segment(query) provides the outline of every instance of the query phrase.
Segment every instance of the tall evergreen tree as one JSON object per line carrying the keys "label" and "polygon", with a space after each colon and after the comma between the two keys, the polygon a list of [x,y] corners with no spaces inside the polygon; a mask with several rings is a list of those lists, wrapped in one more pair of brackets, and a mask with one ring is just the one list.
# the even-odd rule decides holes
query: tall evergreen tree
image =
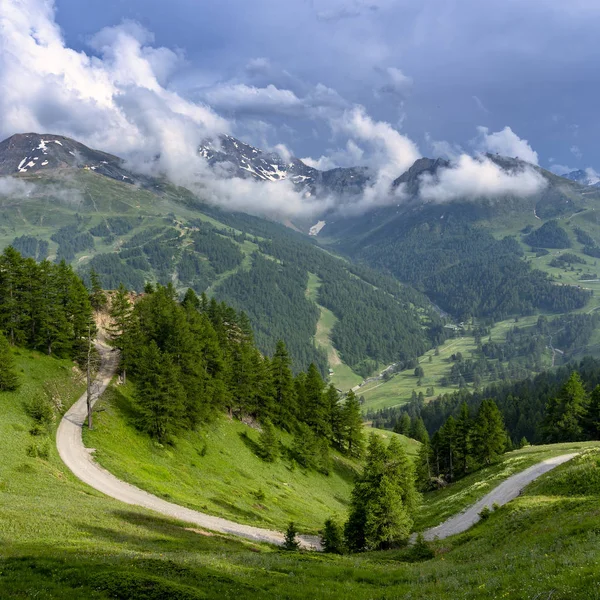
{"label": "tall evergreen tree", "polygon": [[403,412],[394,428],[394,432],[406,436],[410,436],[411,426],[411,419],[407,412]]}
{"label": "tall evergreen tree", "polygon": [[161,353],[156,343],[152,341],[142,352],[136,383],[135,399],[137,408],[139,412],[139,427],[161,442],[167,442],[178,427],[183,414],[184,400],[184,391],[180,381],[180,373],[169,355]]}
{"label": "tall evergreen tree", "polygon": [[360,405],[359,401],[354,392],[350,391],[347,396],[342,412],[343,432],[345,447],[349,455],[359,458],[363,456],[365,443],[364,436],[364,431]]}
{"label": "tall evergreen tree", "polygon": [[296,390],[291,369],[291,360],[284,342],[280,340],[276,344],[276,349],[271,361],[271,371],[274,396],[274,408],[273,419],[276,424],[289,431],[292,429],[296,421],[297,411]]}
{"label": "tall evergreen tree", "polygon": [[470,470],[471,464],[473,458],[472,453],[472,421],[468,405],[464,401],[461,405],[460,413],[456,423],[456,435],[455,439],[456,445],[456,469],[459,473],[464,474]]}
{"label": "tall evergreen tree", "polygon": [[505,449],[507,434],[500,411],[494,401],[490,399],[485,399],[480,406],[473,430],[474,444],[474,451],[478,462],[488,465],[497,459],[499,455],[503,453]]}
{"label": "tall evergreen tree", "polygon": [[97,272],[92,268],[89,273],[90,281],[90,301],[94,310],[99,311],[105,308],[107,304],[107,298],[102,286],[100,278]]}
{"label": "tall evergreen tree", "polygon": [[548,442],[556,442],[577,441],[583,439],[583,429],[588,399],[579,373],[573,372],[566,383],[562,387],[557,396],[550,399],[546,407],[546,416],[544,422],[544,431]]}
{"label": "tall evergreen tree", "polygon": [[422,443],[429,440],[429,435],[423,421],[422,417],[417,417],[412,420],[409,437],[418,441]]}

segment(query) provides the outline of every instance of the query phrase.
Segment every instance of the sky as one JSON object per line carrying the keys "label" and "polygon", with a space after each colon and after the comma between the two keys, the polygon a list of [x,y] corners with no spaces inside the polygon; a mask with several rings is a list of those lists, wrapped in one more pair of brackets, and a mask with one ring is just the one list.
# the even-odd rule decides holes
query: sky
{"label": "sky", "polygon": [[[363,164],[376,169],[381,187],[411,165],[418,156],[443,156],[454,161],[459,181],[467,180],[479,166],[468,160],[476,152],[495,152],[519,157],[557,172],[600,166],[598,105],[600,50],[600,3],[595,0],[422,0],[252,0],[4,0],[0,6],[0,136],[5,137],[19,131],[40,129],[73,136],[95,147],[149,162],[160,152],[172,170],[180,170],[185,158],[182,139],[188,148],[206,136],[227,132],[257,146],[292,154],[319,168]],[[484,164],[480,181],[501,177]]]}

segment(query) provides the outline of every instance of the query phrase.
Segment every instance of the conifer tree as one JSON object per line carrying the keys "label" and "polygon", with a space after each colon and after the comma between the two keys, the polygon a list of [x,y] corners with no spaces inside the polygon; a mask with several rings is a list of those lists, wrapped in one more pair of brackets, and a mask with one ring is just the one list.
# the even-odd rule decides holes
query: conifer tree
{"label": "conifer tree", "polygon": [[507,435],[502,416],[497,406],[493,400],[489,399],[485,399],[480,406],[474,427],[474,449],[476,453],[476,458],[478,462],[488,465],[497,459],[498,456],[504,452],[506,444]]}
{"label": "conifer tree", "polygon": [[284,540],[283,549],[290,551],[297,551],[299,548],[299,543],[296,538],[297,534],[297,530],[294,522],[290,522],[286,530]]}
{"label": "conifer tree", "polygon": [[443,458],[444,471],[447,475],[450,481],[454,480],[457,459],[456,456],[457,452],[456,435],[456,420],[450,415],[440,430],[440,451]]}
{"label": "conifer tree", "polygon": [[327,402],[324,392],[324,382],[316,366],[312,362],[306,374],[305,386],[303,402],[300,407],[301,416],[303,421],[309,425],[317,437],[331,439],[331,434],[330,421]]}
{"label": "conifer tree", "polygon": [[472,458],[472,421],[468,405],[463,401],[459,416],[456,422],[456,435],[455,439],[456,447],[456,471],[462,474],[467,473],[470,469]]}
{"label": "conifer tree", "polygon": [[19,379],[16,371],[14,359],[8,341],[0,331],[0,392],[17,390],[19,386]]}
{"label": "conifer tree", "polygon": [[343,554],[343,529],[334,518],[328,518],[324,524],[323,532],[321,536],[321,544],[324,552],[326,553]]}
{"label": "conifer tree", "polygon": [[353,391],[349,391],[345,403],[342,410],[342,418],[344,435],[345,447],[349,455],[359,458],[363,456],[365,443],[364,436],[364,431],[359,400]]}
{"label": "conifer tree", "polygon": [[416,480],[420,491],[427,491],[431,486],[431,482],[433,475],[432,462],[433,464],[433,456],[432,447],[428,439],[420,446],[416,461]]}
{"label": "conifer tree", "polygon": [[184,403],[184,391],[180,382],[180,373],[169,355],[161,353],[156,343],[152,341],[142,352],[136,383],[135,399],[139,414],[139,427],[160,442],[165,442],[169,440],[172,434],[180,425]]}
{"label": "conifer tree", "polygon": [[427,430],[421,417],[417,417],[412,420],[409,437],[418,441],[422,443],[429,440],[429,436]]}
{"label": "conifer tree", "polygon": [[331,437],[332,443],[337,446],[340,450],[344,450],[345,444],[344,410],[340,403],[340,396],[337,390],[333,384],[330,384],[327,388],[326,393],[326,399],[330,421]]}
{"label": "conifer tree", "polygon": [[588,400],[587,395],[580,376],[577,372],[573,372],[566,383],[562,387],[557,395],[549,400],[546,407],[546,415],[544,423],[544,430],[548,442],[556,442],[577,441],[583,439],[583,428]]}
{"label": "conifer tree", "polygon": [[260,455],[262,459],[268,462],[274,462],[279,456],[279,443],[274,426],[268,418],[262,423],[262,431],[260,435],[258,445],[259,445]]}
{"label": "conifer tree", "polygon": [[107,298],[102,286],[100,278],[97,272],[92,268],[89,273],[90,281],[90,301],[94,310],[99,311],[105,308],[107,304]]}
{"label": "conifer tree", "polygon": [[291,360],[284,342],[280,340],[276,344],[276,349],[271,361],[271,373],[272,377],[274,408],[273,419],[276,424],[288,431],[292,429],[296,421],[297,410],[296,401],[296,391],[294,383],[294,379],[291,370]]}
{"label": "conifer tree", "polygon": [[394,428],[394,432],[400,434],[407,436],[410,436],[411,426],[411,419],[407,412],[403,412],[398,422]]}
{"label": "conifer tree", "polygon": [[590,400],[586,415],[585,416],[585,428],[589,438],[595,440],[600,439],[600,385],[595,387],[590,396]]}

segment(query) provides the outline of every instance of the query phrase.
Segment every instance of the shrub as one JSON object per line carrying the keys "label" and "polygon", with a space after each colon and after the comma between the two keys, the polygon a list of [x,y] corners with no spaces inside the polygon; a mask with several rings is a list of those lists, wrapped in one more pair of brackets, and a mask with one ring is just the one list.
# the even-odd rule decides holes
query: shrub
{"label": "shrub", "polygon": [[492,511],[490,509],[486,504],[479,513],[479,516],[482,521],[488,519]]}
{"label": "shrub", "polygon": [[285,537],[283,547],[285,550],[292,551],[297,551],[299,548],[299,543],[296,538],[297,534],[297,530],[294,522],[290,522],[287,528],[285,533]]}
{"label": "shrub", "polygon": [[45,395],[36,395],[30,402],[25,405],[25,409],[29,417],[33,419],[38,425],[46,425],[51,423],[54,419],[54,412],[51,400]]}
{"label": "shrub", "polygon": [[344,549],[343,542],[343,531],[341,526],[332,518],[325,520],[323,533],[321,536],[321,543],[324,552],[329,553],[342,554]]}
{"label": "shrub", "polygon": [[39,458],[45,460],[49,459],[49,446],[47,441],[38,443],[34,441],[26,447],[26,453],[28,457],[35,458]]}

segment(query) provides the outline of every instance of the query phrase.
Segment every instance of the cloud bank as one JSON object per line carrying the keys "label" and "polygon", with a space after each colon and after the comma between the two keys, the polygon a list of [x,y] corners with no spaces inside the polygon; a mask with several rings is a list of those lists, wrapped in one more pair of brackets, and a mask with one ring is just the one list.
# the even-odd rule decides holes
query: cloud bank
{"label": "cloud bank", "polygon": [[[89,40],[89,52],[69,49],[56,22],[54,0],[3,0],[0,6],[0,135],[5,137],[17,132],[50,132],[70,136],[90,146],[123,156],[132,170],[153,174],[159,172],[197,193],[202,199],[236,210],[277,217],[310,216],[338,207],[343,212],[357,214],[373,207],[404,201],[401,187],[391,194],[391,183],[421,156],[418,145],[386,121],[373,119],[362,105],[352,106],[334,89],[320,83],[297,91],[270,82],[254,83],[232,79],[197,92],[195,101],[176,91],[171,80],[187,63],[182,53],[154,45],[153,34],[134,21],[103,29]],[[338,166],[366,165],[372,173],[371,182],[361,197],[345,199],[308,197],[296,191],[290,182],[261,183],[249,179],[220,179],[196,151],[202,140],[234,131],[234,124],[217,113],[270,114],[298,118],[330,128],[334,139],[343,140],[341,147],[327,156],[305,162],[322,169]],[[507,194],[528,195],[540,187],[540,177],[534,170],[508,174],[488,159],[458,155],[453,165],[434,180],[423,180],[422,197],[435,201]],[[494,133],[480,126],[477,141],[478,150],[512,155],[537,164],[537,156],[526,140],[521,140],[509,127]],[[414,82],[397,67],[384,69],[388,82],[385,91],[400,95]],[[267,58],[255,58],[245,65],[247,75],[258,79],[270,76],[274,68]],[[375,10],[374,4],[356,1],[352,9],[359,12]],[[344,18],[339,5],[334,3],[327,18]],[[283,144],[276,148],[287,158],[292,155]]]}

